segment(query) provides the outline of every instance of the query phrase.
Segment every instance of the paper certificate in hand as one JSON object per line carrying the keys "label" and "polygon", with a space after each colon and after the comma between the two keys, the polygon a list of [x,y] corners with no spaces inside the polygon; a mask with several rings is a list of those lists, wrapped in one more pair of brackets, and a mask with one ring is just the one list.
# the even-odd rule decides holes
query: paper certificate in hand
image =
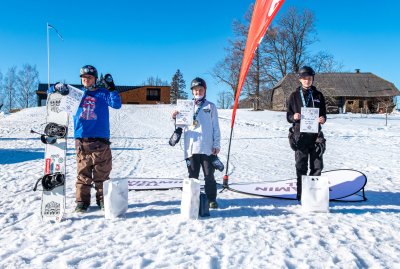
{"label": "paper certificate in hand", "polygon": [[179,111],[179,112],[176,117],[176,125],[183,125],[187,126],[193,124],[194,108],[194,102],[195,101],[191,100],[178,99],[177,102],[177,111]]}
{"label": "paper certificate in hand", "polygon": [[319,108],[303,107],[302,106],[301,111],[300,132],[307,133],[318,133],[319,121]]}
{"label": "paper certificate in hand", "polygon": [[68,95],[62,97],[60,104],[60,109],[72,115],[75,115],[78,109],[80,104],[83,97],[84,92],[81,90],[70,85],[68,85],[69,92]]}

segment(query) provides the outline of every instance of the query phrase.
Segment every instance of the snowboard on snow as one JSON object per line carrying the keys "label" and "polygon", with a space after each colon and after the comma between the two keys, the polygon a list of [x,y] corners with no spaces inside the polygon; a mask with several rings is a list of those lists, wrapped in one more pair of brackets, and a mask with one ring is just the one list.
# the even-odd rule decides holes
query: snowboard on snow
{"label": "snowboard on snow", "polygon": [[43,176],[37,183],[34,190],[36,190],[38,183],[40,183],[42,192],[41,207],[41,218],[45,221],[55,221],[59,222],[63,217],[65,211],[66,177],[66,161],[67,139],[69,118],[67,112],[61,110],[60,106],[63,95],[57,92],[49,94],[46,105],[46,126],[43,134],[41,134],[41,139],[45,146],[44,169]]}

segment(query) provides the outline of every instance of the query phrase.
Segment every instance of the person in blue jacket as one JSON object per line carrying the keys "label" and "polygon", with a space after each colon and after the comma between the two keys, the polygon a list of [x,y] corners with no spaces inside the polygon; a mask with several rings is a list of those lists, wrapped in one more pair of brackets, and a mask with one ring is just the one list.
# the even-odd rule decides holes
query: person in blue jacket
{"label": "person in blue jacket", "polygon": [[[81,89],[84,93],[83,97],[74,119],[74,133],[76,153],[77,169],[76,194],[76,212],[86,212],[90,205],[92,184],[94,183],[97,205],[104,211],[103,182],[109,179],[109,176],[112,169],[112,156],[110,146],[110,136],[109,107],[116,109],[121,108],[121,99],[110,74],[106,74],[102,83],[105,86],[97,86],[98,73],[96,67],[89,65],[84,65],[80,71],[80,75],[83,87]],[[57,83],[48,89],[48,93],[58,91],[62,93],[68,90],[67,84]]]}

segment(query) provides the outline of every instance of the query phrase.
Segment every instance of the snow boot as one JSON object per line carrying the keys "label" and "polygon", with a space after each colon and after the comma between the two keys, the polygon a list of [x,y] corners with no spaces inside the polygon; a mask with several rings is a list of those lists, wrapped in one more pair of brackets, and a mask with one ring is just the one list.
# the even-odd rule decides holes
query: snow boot
{"label": "snow boot", "polygon": [[104,201],[102,200],[98,201],[97,200],[97,204],[100,210],[104,211]]}
{"label": "snow boot", "polygon": [[216,201],[213,201],[209,202],[209,208],[213,209],[217,209],[218,207],[218,203]]}
{"label": "snow boot", "polygon": [[85,213],[89,207],[89,204],[87,203],[81,202],[77,202],[76,209],[75,207],[75,212],[81,213]]}

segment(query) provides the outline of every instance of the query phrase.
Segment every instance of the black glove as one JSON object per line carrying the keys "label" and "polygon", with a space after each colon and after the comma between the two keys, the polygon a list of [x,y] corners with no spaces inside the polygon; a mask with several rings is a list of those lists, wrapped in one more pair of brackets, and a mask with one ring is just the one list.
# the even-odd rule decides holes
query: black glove
{"label": "black glove", "polygon": [[59,92],[62,95],[68,95],[69,93],[69,89],[67,85],[63,83],[57,82],[54,86],[55,91]]}
{"label": "black glove", "polygon": [[110,75],[112,74],[106,74],[104,77],[104,84],[107,89],[111,92],[115,90],[116,89],[113,79],[114,78]]}
{"label": "black glove", "polygon": [[210,155],[210,158],[212,166],[216,169],[222,172],[224,169],[224,165],[217,156],[218,155]]}
{"label": "black glove", "polygon": [[181,137],[182,133],[182,129],[183,128],[180,127],[176,128],[174,132],[170,138],[169,143],[170,146],[175,146],[179,141]]}

